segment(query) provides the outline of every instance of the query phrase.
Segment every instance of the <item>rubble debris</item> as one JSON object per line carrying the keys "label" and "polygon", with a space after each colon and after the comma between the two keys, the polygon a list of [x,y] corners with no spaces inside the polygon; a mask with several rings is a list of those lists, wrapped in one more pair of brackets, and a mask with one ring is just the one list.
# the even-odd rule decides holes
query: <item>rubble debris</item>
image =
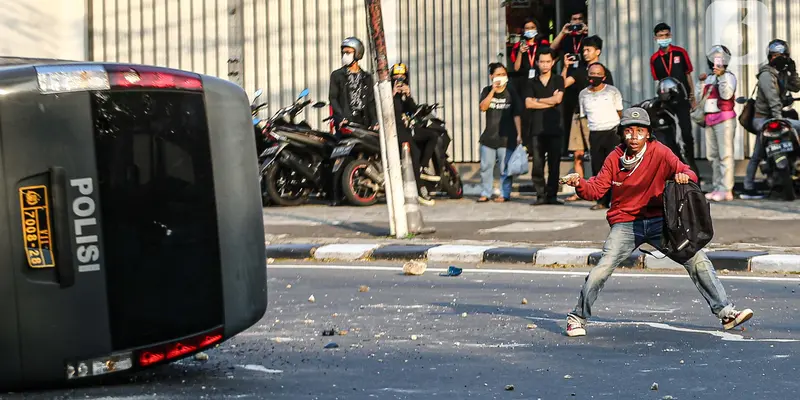
{"label": "rubble debris", "polygon": [[521,302],[522,305],[524,305],[528,304],[528,300],[525,298],[523,298]]}
{"label": "rubble debris", "polygon": [[412,335],[411,338],[412,341],[416,341],[418,338],[418,336],[416,335]]}
{"label": "rubble debris", "polygon": [[532,324],[528,324],[527,327],[528,330],[532,330],[537,328],[539,327],[535,324],[531,323]]}
{"label": "rubble debris", "polygon": [[310,302],[311,303],[315,303],[316,300],[313,294],[308,298],[309,303]]}
{"label": "rubble debris", "polygon": [[465,312],[464,311],[461,315],[462,318],[466,318],[467,317],[467,313]]}
{"label": "rubble debris", "polygon": [[339,336],[344,336],[348,334],[349,332],[346,330],[340,330],[338,333]]}
{"label": "rubble debris", "polygon": [[670,395],[665,395],[667,396],[662,397],[662,400],[674,400],[674,397]]}
{"label": "rubble debris", "polygon": [[359,292],[367,292],[371,289],[369,287],[365,285],[361,285],[359,288]]}
{"label": "rubble debris", "polygon": [[291,284],[287,284],[286,288],[289,289],[293,288],[292,287],[292,285]]}
{"label": "rubble debris", "polygon": [[336,331],[334,329],[331,329],[327,330],[323,330],[322,332],[322,336],[332,336],[336,335]]}
{"label": "rubble debris", "polygon": [[426,263],[415,260],[406,262],[403,266],[403,271],[405,275],[414,275],[416,276],[423,275],[427,268]]}
{"label": "rubble debris", "polygon": [[722,272],[722,274],[726,275],[730,273],[731,272],[727,269],[724,269],[720,272]]}
{"label": "rubble debris", "polygon": [[332,342],[324,346],[325,349],[334,349],[339,347],[338,343]]}
{"label": "rubble debris", "polygon": [[208,361],[209,357],[208,354],[207,354],[203,352],[198,352],[200,353],[195,354],[194,358],[198,361]]}
{"label": "rubble debris", "polygon": [[515,389],[514,385],[506,385],[505,388],[506,391],[513,391]]}
{"label": "rubble debris", "polygon": [[659,386],[658,383],[655,382],[651,385],[650,390],[655,391],[657,391]]}
{"label": "rubble debris", "polygon": [[572,376],[570,375],[566,375],[565,374],[564,379],[572,379]]}

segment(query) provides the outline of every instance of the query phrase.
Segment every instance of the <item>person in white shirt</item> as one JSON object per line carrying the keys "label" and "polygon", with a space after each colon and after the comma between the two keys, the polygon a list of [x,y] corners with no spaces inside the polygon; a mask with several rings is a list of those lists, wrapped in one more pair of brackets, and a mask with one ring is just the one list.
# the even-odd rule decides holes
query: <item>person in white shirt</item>
{"label": "person in white shirt", "polygon": [[[615,87],[606,83],[606,67],[600,63],[594,63],[589,68],[588,72],[590,85],[579,93],[579,109],[581,118],[586,118],[589,129],[589,135],[591,162],[594,177],[598,174],[606,158],[622,141],[621,137],[618,132],[618,128],[623,109],[622,96],[619,90]],[[595,210],[609,209],[610,204],[611,190],[590,209]]]}
{"label": "person in white shirt", "polygon": [[707,96],[703,106],[705,113],[705,132],[707,157],[711,161],[713,170],[713,191],[706,194],[706,198],[713,201],[733,201],[734,169],[733,151],[734,147],[734,136],[736,127],[735,96],[737,80],[734,74],[727,70],[731,57],[731,52],[723,45],[714,45],[707,54],[707,58],[710,74],[702,73],[700,77],[700,85],[696,85],[698,92],[696,98]]}

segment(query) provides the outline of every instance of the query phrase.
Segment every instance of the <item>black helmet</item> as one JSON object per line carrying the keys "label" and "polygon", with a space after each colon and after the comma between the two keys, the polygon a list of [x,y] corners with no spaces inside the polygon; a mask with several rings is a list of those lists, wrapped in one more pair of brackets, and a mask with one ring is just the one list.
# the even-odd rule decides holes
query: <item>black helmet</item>
{"label": "black helmet", "polygon": [[709,69],[713,69],[715,65],[714,62],[715,58],[720,54],[722,58],[722,63],[725,68],[727,68],[730,62],[731,58],[731,52],[726,46],[722,45],[714,45],[706,54],[707,61]]}
{"label": "black helmet", "polygon": [[786,41],[779,39],[774,39],[769,42],[767,55],[770,60],[773,54],[782,54],[789,58],[790,54],[789,44]]}
{"label": "black helmet", "polygon": [[344,39],[341,45],[342,50],[347,47],[354,49],[354,60],[357,61],[361,60],[363,57],[365,52],[365,48],[362,42],[358,38],[354,37],[349,37]]}
{"label": "black helmet", "polygon": [[688,98],[686,90],[683,84],[673,77],[668,77],[659,81],[657,85],[657,94],[660,101],[674,104],[682,100],[686,100]]}

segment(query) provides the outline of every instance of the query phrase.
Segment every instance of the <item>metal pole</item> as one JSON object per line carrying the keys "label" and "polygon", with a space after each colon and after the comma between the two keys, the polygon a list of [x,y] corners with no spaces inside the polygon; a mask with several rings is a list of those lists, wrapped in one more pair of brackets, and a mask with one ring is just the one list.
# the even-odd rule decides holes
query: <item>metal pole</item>
{"label": "metal pole", "polygon": [[369,18],[370,42],[374,51],[376,69],[378,100],[376,105],[379,109],[381,118],[380,125],[382,148],[386,150],[382,162],[385,175],[387,204],[389,208],[389,214],[394,220],[394,231],[396,238],[405,238],[408,234],[408,225],[405,210],[405,203],[397,131],[391,84],[389,78],[388,66],[380,0],[366,0],[367,10]]}
{"label": "metal pole", "polygon": [[228,0],[228,40],[229,55],[228,64],[228,79],[241,87],[244,85],[242,70],[242,62],[244,50],[243,25],[243,16],[244,0]]}

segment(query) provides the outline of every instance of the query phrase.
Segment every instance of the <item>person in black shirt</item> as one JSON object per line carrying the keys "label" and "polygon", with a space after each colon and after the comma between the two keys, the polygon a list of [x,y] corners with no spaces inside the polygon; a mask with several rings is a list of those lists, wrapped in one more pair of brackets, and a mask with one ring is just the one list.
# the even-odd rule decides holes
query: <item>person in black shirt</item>
{"label": "person in black shirt", "polygon": [[341,45],[343,67],[334,71],[330,76],[329,100],[333,113],[334,124],[338,132],[344,123],[349,121],[377,129],[379,122],[377,116],[376,102],[374,96],[374,84],[373,77],[368,73],[360,68],[359,61],[363,58],[365,49],[363,43],[355,37],[351,37],[344,40]]}
{"label": "person in black shirt", "polygon": [[[589,129],[586,119],[580,117],[577,99],[582,90],[590,86],[588,70],[592,64],[599,63],[599,59],[602,52],[603,41],[598,35],[588,37],[583,41],[582,60],[584,61],[582,66],[574,68],[576,62],[565,56],[562,74],[565,84],[565,99],[563,109],[565,127],[569,127],[568,150],[574,152],[574,171],[584,178],[584,170],[583,166],[585,153],[590,151],[589,136]],[[604,83],[614,86],[614,81],[611,72],[606,67]],[[576,194],[566,199],[568,201],[576,201],[580,199]],[[577,100],[574,106],[566,101],[573,98]]]}
{"label": "person in black shirt", "polygon": [[481,93],[480,110],[486,113],[486,127],[479,140],[480,144],[480,163],[482,192],[478,202],[487,202],[491,196],[493,189],[493,174],[495,165],[500,164],[502,195],[494,201],[501,202],[510,200],[512,185],[512,177],[505,173],[508,160],[517,144],[522,142],[521,112],[524,108],[522,101],[512,87],[508,85],[508,74],[506,68],[500,63],[493,63],[488,66],[492,85],[484,88]]}
{"label": "person in black shirt", "polygon": [[[561,148],[563,137],[563,131],[560,105],[563,99],[564,81],[562,77],[551,72],[555,61],[553,49],[543,48],[539,56],[540,75],[529,83],[524,95],[526,107],[531,115],[530,135],[532,139],[530,148],[533,158],[532,179],[537,195],[537,200],[533,205],[550,204],[561,204],[557,198]],[[544,176],[545,158],[549,170],[547,182]]]}
{"label": "person in black shirt", "polygon": [[[510,55],[510,58],[513,65],[510,75],[511,81],[518,94],[522,94],[527,86],[529,80],[534,79],[538,72],[538,57],[542,48],[549,47],[550,43],[538,29],[539,24],[535,19],[529,18],[524,22],[522,40],[513,45]],[[523,113],[522,117],[523,135],[525,141],[529,141],[527,129],[530,123],[527,119],[527,113]]]}

